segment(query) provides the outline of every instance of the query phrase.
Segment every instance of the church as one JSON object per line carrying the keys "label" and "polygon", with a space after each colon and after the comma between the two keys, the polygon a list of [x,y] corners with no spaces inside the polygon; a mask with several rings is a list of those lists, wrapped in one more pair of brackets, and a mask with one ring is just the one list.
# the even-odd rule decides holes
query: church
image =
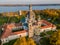
{"label": "church", "polygon": [[38,15],[38,19],[36,21],[36,17],[35,14],[32,9],[32,5],[30,5],[29,8],[29,14],[27,15],[28,21],[27,19],[28,25],[28,33],[29,37],[33,37],[35,35],[40,35],[41,32],[48,31],[52,30],[52,31],[56,30],[56,26],[45,20],[42,20],[40,16],[41,15]]}
{"label": "church", "polygon": [[[28,27],[26,31],[23,26],[24,25],[19,24],[21,23],[16,24],[16,23],[7,24],[3,27],[3,31],[4,30],[2,35],[1,38],[2,44],[9,42],[11,40],[15,39],[26,36],[31,37],[33,37],[35,35],[40,35],[40,33],[46,31],[51,31],[49,30],[55,31],[56,30],[56,26],[49,22],[45,20],[42,20],[40,16],[39,15],[37,20],[35,14],[32,9],[32,5],[29,5],[29,10],[26,18],[27,18],[26,22],[28,25]],[[19,27],[19,29],[23,28],[23,30],[15,32],[12,32],[13,29],[18,29]]]}

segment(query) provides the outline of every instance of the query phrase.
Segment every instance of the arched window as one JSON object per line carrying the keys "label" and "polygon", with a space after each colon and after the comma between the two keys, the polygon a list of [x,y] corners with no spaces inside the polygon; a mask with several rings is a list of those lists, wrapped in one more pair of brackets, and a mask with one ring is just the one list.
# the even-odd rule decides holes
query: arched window
{"label": "arched window", "polygon": [[20,36],[21,38],[21,35]]}

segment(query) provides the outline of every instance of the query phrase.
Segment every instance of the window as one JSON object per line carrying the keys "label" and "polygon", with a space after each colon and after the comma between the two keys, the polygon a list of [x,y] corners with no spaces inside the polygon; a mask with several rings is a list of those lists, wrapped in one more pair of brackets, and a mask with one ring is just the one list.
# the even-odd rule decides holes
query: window
{"label": "window", "polygon": [[21,35],[20,36],[21,38]]}
{"label": "window", "polygon": [[6,42],[8,41],[7,39]]}

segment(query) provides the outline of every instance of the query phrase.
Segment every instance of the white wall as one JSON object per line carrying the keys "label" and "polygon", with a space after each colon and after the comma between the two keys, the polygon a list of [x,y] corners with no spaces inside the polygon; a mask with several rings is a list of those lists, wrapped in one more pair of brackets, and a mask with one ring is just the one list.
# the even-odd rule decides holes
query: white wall
{"label": "white wall", "polygon": [[2,43],[3,44],[9,42],[8,38],[5,38],[1,39]]}
{"label": "white wall", "polygon": [[40,32],[49,31],[51,30],[54,31],[56,30],[56,27],[52,27],[54,28],[50,27],[48,28],[40,29]]}
{"label": "white wall", "polygon": [[6,38],[1,39],[2,43],[6,43],[10,41],[11,40],[16,39],[21,37],[19,36],[23,37],[28,35],[28,32],[24,32],[26,33],[16,34],[18,35],[13,35],[9,36]]}

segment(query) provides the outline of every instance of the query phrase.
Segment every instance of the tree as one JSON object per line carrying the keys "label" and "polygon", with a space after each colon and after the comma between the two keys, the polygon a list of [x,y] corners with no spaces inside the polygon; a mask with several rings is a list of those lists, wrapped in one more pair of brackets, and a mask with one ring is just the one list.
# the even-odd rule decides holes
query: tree
{"label": "tree", "polygon": [[31,38],[20,37],[21,38],[17,39],[17,41],[13,44],[16,45],[37,45],[33,42],[35,41]]}
{"label": "tree", "polygon": [[7,23],[8,17],[1,16],[0,19],[0,25],[4,25],[2,24]]}
{"label": "tree", "polygon": [[19,22],[18,18],[16,17],[9,17],[8,22],[15,22],[15,23]]}
{"label": "tree", "polygon": [[58,30],[58,31],[53,33],[49,39],[50,39],[50,44],[53,45],[60,45],[60,30]]}
{"label": "tree", "polygon": [[36,45],[33,39],[32,38],[28,38],[27,45]]}
{"label": "tree", "polygon": [[27,45],[26,38],[24,37],[22,37],[18,39],[17,40],[14,44],[15,45]]}

